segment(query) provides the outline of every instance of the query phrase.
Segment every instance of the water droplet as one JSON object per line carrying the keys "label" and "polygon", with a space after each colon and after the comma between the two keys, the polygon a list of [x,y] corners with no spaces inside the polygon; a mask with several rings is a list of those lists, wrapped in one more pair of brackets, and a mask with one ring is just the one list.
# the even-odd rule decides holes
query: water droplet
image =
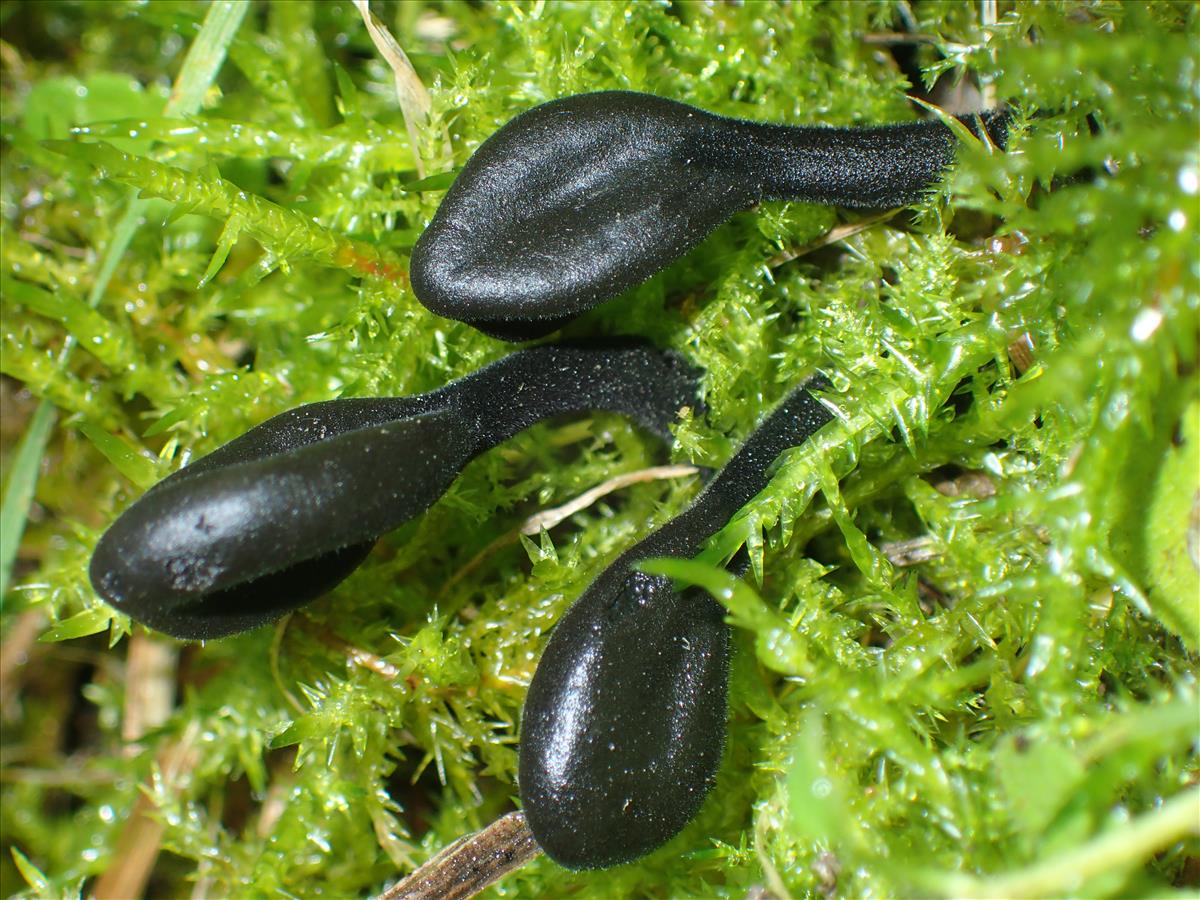
{"label": "water droplet", "polygon": [[1142,343],[1149,339],[1160,326],[1164,318],[1162,313],[1157,307],[1146,307],[1141,310],[1136,317],[1131,328],[1131,335],[1135,341]]}
{"label": "water droplet", "polygon": [[1034,678],[1046,669],[1055,647],[1053,639],[1045,635],[1040,635],[1035,638],[1026,671],[1026,678]]}

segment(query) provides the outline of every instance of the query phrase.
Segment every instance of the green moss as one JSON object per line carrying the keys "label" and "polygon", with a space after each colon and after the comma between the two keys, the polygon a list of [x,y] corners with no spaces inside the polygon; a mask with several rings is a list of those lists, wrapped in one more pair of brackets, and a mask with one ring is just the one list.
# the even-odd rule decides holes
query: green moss
{"label": "green moss", "polygon": [[[144,788],[160,810],[163,850],[150,882],[156,895],[185,896],[199,878],[212,894],[366,895],[511,805],[520,704],[546,633],[573,598],[622,549],[688,503],[693,481],[647,482],[610,496],[551,532],[489,550],[464,578],[456,573],[530,514],[666,455],[621,418],[605,415],[539,426],[475,462],[430,514],[386,537],[366,565],[332,594],[278,627],[182,651],[170,716],[128,747],[130,625],[92,594],[85,567],[98,534],[149,482],[277,412],[315,399],[428,390],[509,352],[505,345],[425,312],[404,285],[404,261],[455,167],[514,113],[564,93],[616,87],[652,91],[726,114],[784,122],[869,123],[915,117],[906,80],[873,35],[902,27],[898,4],[376,4],[429,89],[434,107],[418,148],[433,180],[421,181],[387,70],[350,3],[264,3],[202,53],[220,77],[184,76],[201,108],[181,120],[162,110],[209,7],[196,3],[11,3],[4,6],[2,203],[5,538],[24,533],[2,619],[6,646],[28,653],[5,685],[3,831],[2,892],[72,893],[115,864],[124,821]],[[782,460],[771,486],[726,526],[702,560],[671,573],[724,589],[737,636],[726,760],[711,800],[684,833],[644,861],[602,875],[570,874],[542,858],[499,884],[496,895],[744,895],[755,886],[796,894],[1150,894],[1195,878],[1197,757],[1196,372],[1200,321],[1197,7],[1185,3],[999,4],[999,21],[984,28],[978,3],[915,4],[923,70],[981,84],[1019,110],[1010,153],[963,145],[960,164],[928,201],[821,248],[824,234],[862,216],[781,202],[743,213],[663,274],[573,323],[567,335],[637,331],[706,366],[707,413],[681,423],[672,458],[716,465],[798,376],[825,371],[840,419]],[[745,544],[754,575],[739,587],[712,566]],[[189,749],[183,777],[162,775],[164,751]],[[22,446],[32,398],[50,402]],[[38,475],[32,514],[17,500]],[[59,642],[26,644],[30,628]]]}

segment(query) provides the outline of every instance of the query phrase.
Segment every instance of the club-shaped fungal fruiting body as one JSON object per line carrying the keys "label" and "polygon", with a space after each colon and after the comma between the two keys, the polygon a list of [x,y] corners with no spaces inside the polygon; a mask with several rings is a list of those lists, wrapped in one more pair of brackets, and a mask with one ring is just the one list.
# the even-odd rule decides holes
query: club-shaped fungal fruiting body
{"label": "club-shaped fungal fruiting body", "polygon": [[91,583],[105,600],[151,628],[188,640],[220,637],[261,625],[333,588],[361,563],[377,538],[433,505],[470,459],[538,421],[561,413],[605,410],[624,413],[666,441],[679,409],[695,402],[696,373],[677,356],[633,341],[598,344],[544,346],[518,352],[429,394],[398,398],[337,400],[307,405],[275,417],[157,484],[118,518],[99,540],[90,564]]}
{"label": "club-shaped fungal fruiting body", "polygon": [[[550,332],[578,314],[642,282],[693,247],[736,212],[765,199],[790,199],[849,207],[893,207],[915,202],[937,179],[953,157],[956,139],[951,129],[939,120],[866,128],[790,126],[725,118],[675,101],[637,92],[607,91],[572,96],[542,104],[514,118],[481,145],[454,182],[411,254],[410,275],[414,294],[429,310],[507,339],[526,339]],[[962,119],[979,136],[986,128],[995,143],[1004,144],[1005,115],[993,112]]]}
{"label": "club-shaped fungal fruiting body", "polygon": [[722,607],[701,589],[675,590],[670,579],[635,571],[637,562],[654,557],[690,557],[768,482],[768,467],[784,449],[800,444],[832,417],[822,404],[802,385],[775,409],[706,488],[690,508],[619,557],[586,590],[555,627],[532,679],[522,717],[519,762],[520,795],[528,823],[541,846],[556,861],[569,868],[600,868],[631,861],[663,844],[693,818],[712,784],[724,746],[729,639]]}

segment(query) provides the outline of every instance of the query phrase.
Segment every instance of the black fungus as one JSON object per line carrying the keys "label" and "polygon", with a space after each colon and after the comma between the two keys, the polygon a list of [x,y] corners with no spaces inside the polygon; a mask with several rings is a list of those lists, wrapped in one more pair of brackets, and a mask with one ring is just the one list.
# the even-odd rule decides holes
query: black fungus
{"label": "black fungus", "polygon": [[[644,281],[698,243],[734,213],[765,199],[791,199],[850,207],[892,207],[914,202],[932,185],[953,157],[956,138],[939,120],[866,128],[791,126],[731,119],[652,95],[618,90],[572,96],[540,105],[514,118],[480,146],[453,184],[412,253],[409,276],[417,298],[432,311],[511,341],[552,332],[572,317]],[[1004,143],[1005,116],[992,112],[962,120],[979,135],[986,126],[996,143]]]}
{"label": "black fungus", "polygon": [[[687,510],[622,555],[598,577],[557,624],[534,674],[524,706],[519,757],[520,794],[527,821],[545,852],[567,868],[601,868],[630,861],[660,846],[691,820],[712,785],[724,744],[729,643],[722,607],[701,589],[675,590],[670,579],[635,571],[638,561],[656,557],[694,557],[706,539],[726,524],[735,512],[767,485],[768,468],[782,451],[802,442],[832,417],[803,385],[776,408]],[[731,565],[740,575],[746,566],[744,555]]]}
{"label": "black fungus", "polygon": [[521,351],[429,394],[398,398],[337,400],[303,406],[273,418],[154,486],[118,518],[99,541],[90,564],[91,581],[102,598],[149,627],[180,638],[210,639],[256,627],[327,592],[358,566],[379,536],[429,508],[473,457],[542,419],[563,413],[605,409],[626,414],[666,441],[670,438],[668,427],[682,407],[695,402],[696,373],[677,356],[634,342],[546,346]]}

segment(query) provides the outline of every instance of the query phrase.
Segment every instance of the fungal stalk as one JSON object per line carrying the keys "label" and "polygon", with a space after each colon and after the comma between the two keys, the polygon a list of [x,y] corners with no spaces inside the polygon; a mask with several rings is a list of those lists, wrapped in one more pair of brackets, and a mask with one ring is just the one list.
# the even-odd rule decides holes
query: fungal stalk
{"label": "fungal stalk", "polygon": [[[802,443],[832,417],[805,386],[800,386],[772,412],[685,512],[624,553],[593,582],[556,626],[534,674],[524,706],[519,755],[520,794],[528,824],[547,855],[570,869],[601,868],[631,861],[663,844],[694,817],[714,780],[724,744],[729,644],[723,608],[702,589],[675,590],[670,579],[637,571],[637,562],[656,557],[693,558],[707,539],[768,484],[768,468],[783,450]],[[741,575],[748,565],[742,553],[729,567]]]}
{"label": "fungal stalk", "polygon": [[542,419],[565,413],[605,410],[626,414],[663,440],[670,440],[668,427],[682,407],[695,402],[695,373],[678,357],[635,342],[545,346],[519,352],[429,394],[396,398],[335,400],[301,407],[273,418],[156,485],[119,517],[98,542],[89,568],[94,587],[105,600],[150,627],[180,638],[212,639],[261,625],[331,590],[362,562],[378,537],[424,511],[437,500],[472,458]]}
{"label": "fungal stalk", "polygon": [[[766,199],[784,199],[859,208],[884,208],[912,204],[930,189],[953,158],[957,139],[950,127],[938,120],[865,128],[791,126],[732,119],[652,95],[623,90],[575,95],[535,107],[510,121],[481,145],[459,175],[412,252],[409,272],[414,293],[429,310],[507,339],[528,339],[553,331],[577,315],[641,283],[692,248],[735,213]],[[1003,145],[1006,129],[1004,113],[991,112],[962,119],[968,128]]]}

